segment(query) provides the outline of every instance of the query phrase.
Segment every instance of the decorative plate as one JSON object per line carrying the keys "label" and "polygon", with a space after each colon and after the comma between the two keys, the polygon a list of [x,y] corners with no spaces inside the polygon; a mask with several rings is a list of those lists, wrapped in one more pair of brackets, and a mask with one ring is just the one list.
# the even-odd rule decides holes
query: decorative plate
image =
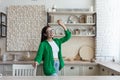
{"label": "decorative plate", "polygon": [[68,23],[79,23],[79,18],[77,16],[73,15],[72,15],[68,17]]}
{"label": "decorative plate", "polygon": [[94,51],[92,47],[88,46],[84,46],[79,49],[79,54],[83,61],[84,60],[90,60],[94,58]]}

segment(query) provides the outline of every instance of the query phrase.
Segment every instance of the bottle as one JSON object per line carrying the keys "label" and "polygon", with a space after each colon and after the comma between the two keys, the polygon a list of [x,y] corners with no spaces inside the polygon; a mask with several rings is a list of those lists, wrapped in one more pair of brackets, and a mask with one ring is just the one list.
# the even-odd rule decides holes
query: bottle
{"label": "bottle", "polygon": [[48,8],[47,11],[50,12],[51,12],[51,8]]}
{"label": "bottle", "polygon": [[26,57],[27,55],[27,58],[30,58],[30,52],[28,50]]}
{"label": "bottle", "polygon": [[115,62],[114,56],[113,55],[112,62]]}
{"label": "bottle", "polygon": [[53,5],[52,10],[54,12],[56,12],[56,5]]}
{"label": "bottle", "polygon": [[3,55],[2,61],[7,61],[7,56],[8,55],[4,54]]}
{"label": "bottle", "polygon": [[93,12],[93,6],[90,6],[90,7],[89,11]]}
{"label": "bottle", "polygon": [[17,59],[17,55],[15,53],[14,55],[14,61],[19,61]]}

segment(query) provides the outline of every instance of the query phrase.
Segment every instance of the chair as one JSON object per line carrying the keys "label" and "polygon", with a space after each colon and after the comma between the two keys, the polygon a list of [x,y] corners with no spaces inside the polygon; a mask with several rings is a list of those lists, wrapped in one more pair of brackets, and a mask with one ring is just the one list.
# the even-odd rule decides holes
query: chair
{"label": "chair", "polygon": [[32,65],[28,64],[13,64],[13,76],[36,76],[36,72],[37,68],[34,68]]}

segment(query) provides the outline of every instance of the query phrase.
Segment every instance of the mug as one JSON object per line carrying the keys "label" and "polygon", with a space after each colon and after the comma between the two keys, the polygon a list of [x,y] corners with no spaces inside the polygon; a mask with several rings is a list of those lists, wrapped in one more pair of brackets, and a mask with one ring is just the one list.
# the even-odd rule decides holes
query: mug
{"label": "mug", "polygon": [[0,78],[2,78],[2,73],[0,73]]}

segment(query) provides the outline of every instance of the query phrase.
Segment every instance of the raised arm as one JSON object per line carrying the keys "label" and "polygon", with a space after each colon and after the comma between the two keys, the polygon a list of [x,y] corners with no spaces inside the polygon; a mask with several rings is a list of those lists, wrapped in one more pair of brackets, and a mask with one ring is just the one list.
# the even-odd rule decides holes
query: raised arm
{"label": "raised arm", "polygon": [[64,23],[60,20],[57,20],[57,22],[66,32],[67,28]]}
{"label": "raised arm", "polygon": [[57,23],[63,28],[65,32],[65,36],[59,39],[61,42],[62,43],[63,43],[70,39],[71,37],[71,31],[70,33],[69,28],[68,30],[64,23],[60,20],[57,20]]}

